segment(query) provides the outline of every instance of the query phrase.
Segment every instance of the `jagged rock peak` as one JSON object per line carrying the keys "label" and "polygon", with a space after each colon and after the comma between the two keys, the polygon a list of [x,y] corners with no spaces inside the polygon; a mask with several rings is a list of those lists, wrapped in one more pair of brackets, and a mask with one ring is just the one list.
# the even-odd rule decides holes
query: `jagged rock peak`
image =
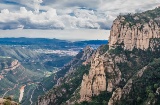
{"label": "jagged rock peak", "polygon": [[94,51],[90,46],[86,46],[83,50],[83,57],[82,55],[81,60],[87,60]]}
{"label": "jagged rock peak", "polygon": [[92,50],[93,50],[92,47],[88,46],[86,46],[83,50],[83,51]]}
{"label": "jagged rock peak", "polygon": [[110,49],[114,48],[119,45],[123,45],[123,48],[129,50],[133,50],[133,48],[135,48],[145,50],[149,48],[150,46],[150,39],[156,38],[160,38],[160,6],[159,8],[141,13],[131,14],[120,16],[117,17],[114,21],[110,32],[109,43],[109,47]]}

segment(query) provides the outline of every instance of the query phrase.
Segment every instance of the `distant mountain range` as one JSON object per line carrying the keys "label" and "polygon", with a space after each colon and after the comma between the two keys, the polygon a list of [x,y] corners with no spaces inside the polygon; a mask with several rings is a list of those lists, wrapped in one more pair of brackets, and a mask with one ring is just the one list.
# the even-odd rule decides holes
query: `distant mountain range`
{"label": "distant mountain range", "polygon": [[21,37],[19,38],[0,38],[0,45],[54,45],[65,46],[63,45],[68,46],[82,46],[80,47],[87,45],[93,44],[95,45],[99,45],[108,43],[108,41],[106,40],[93,40],[77,41],[73,42],[69,41],[56,39],[40,38],[29,38]]}

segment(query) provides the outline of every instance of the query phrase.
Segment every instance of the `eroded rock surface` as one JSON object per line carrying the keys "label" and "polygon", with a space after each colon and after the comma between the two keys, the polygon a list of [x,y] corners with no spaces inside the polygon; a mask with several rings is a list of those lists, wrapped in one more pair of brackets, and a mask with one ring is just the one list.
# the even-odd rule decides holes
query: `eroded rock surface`
{"label": "eroded rock surface", "polygon": [[99,54],[99,50],[97,50],[97,51],[93,57],[91,61],[91,67],[89,73],[90,74],[84,74],[83,79],[81,85],[80,94],[81,98],[80,101],[89,101],[91,97],[95,95],[99,95],[101,93],[99,92],[106,91],[111,92],[116,85],[120,82],[121,78],[121,73],[120,71],[114,62],[111,55],[110,54],[106,52],[105,54],[101,55]]}
{"label": "eroded rock surface", "polygon": [[[160,30],[159,23],[158,23],[151,19],[149,22],[143,23],[136,23],[135,25],[131,25],[133,24],[128,22],[126,23],[125,17],[121,16],[120,17],[114,20],[111,30],[109,39],[109,43],[110,49],[117,46],[122,44],[124,45],[124,49],[129,50],[133,50],[133,48],[135,48],[145,50],[149,48],[150,44],[150,39],[156,38],[160,38]],[[136,22],[136,19],[135,20]]]}

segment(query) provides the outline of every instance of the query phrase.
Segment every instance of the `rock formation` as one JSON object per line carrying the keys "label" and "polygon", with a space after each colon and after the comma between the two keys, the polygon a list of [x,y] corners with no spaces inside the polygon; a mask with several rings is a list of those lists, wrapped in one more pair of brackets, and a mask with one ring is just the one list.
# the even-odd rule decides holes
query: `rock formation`
{"label": "rock formation", "polygon": [[89,101],[92,96],[100,94],[100,92],[107,90],[107,91],[111,92],[115,86],[116,85],[120,82],[121,78],[121,73],[119,69],[117,67],[113,60],[111,55],[108,53],[106,53],[102,55],[100,55],[100,48],[95,54],[92,59],[91,62],[91,67],[88,75],[86,74],[84,74],[83,79],[81,85],[80,94],[81,98],[80,101]]}
{"label": "rock formation", "polygon": [[[149,18],[148,22],[138,22],[143,20],[140,17],[139,19],[137,15],[132,15],[130,16],[120,16],[116,19],[114,21],[111,30],[109,39],[109,43],[110,49],[113,48],[114,48],[118,45],[124,45],[124,49],[129,50],[133,50],[131,49],[136,48],[144,50],[148,49],[150,46],[150,39],[156,38],[160,38],[160,26],[159,28],[160,22],[160,18],[155,18],[154,20]],[[129,21],[128,23],[127,18],[129,18],[131,17],[133,22]],[[144,19],[143,21],[145,21]]]}

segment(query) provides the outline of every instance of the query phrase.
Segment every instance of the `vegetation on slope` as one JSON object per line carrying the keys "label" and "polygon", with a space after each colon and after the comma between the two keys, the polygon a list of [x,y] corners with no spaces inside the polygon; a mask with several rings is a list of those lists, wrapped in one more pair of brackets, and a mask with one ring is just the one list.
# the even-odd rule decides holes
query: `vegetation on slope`
{"label": "vegetation on slope", "polygon": [[118,17],[124,17],[125,18],[123,22],[123,24],[129,23],[130,26],[136,25],[138,23],[142,24],[147,23],[151,20],[154,20],[155,22],[159,22],[160,18],[159,20],[160,14],[160,7],[158,7],[152,10],[150,10],[140,13],[133,14],[129,13],[126,15],[122,15]]}

